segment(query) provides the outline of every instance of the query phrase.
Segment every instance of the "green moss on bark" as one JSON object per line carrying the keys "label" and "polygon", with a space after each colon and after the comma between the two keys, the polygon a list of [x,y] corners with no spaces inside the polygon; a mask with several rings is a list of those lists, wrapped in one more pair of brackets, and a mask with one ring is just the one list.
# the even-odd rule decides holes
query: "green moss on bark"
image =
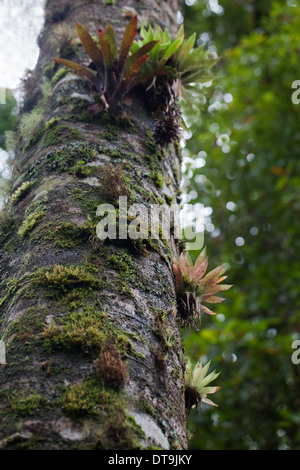
{"label": "green moss on bark", "polygon": [[78,129],[74,128],[64,125],[57,125],[56,122],[54,126],[53,125],[46,127],[41,140],[40,144],[41,148],[43,148],[55,145],[74,140],[81,140],[83,137],[82,132]]}
{"label": "green moss on bark", "polygon": [[44,217],[46,213],[43,209],[39,208],[32,212],[34,213],[29,214],[23,222],[21,226],[18,231],[18,235],[22,238],[26,237],[34,228]]}
{"label": "green moss on bark", "polygon": [[41,395],[37,393],[33,390],[25,392],[16,392],[9,396],[9,404],[13,412],[14,412],[19,416],[31,416],[35,414],[38,408],[41,403],[42,399]]}
{"label": "green moss on bark", "polygon": [[76,266],[56,265],[52,268],[42,268],[35,273],[32,280],[34,284],[46,287],[49,289],[49,293],[54,291],[63,294],[74,288],[82,286],[91,288],[92,289],[102,289],[104,285],[103,279],[99,278],[96,271],[93,266]]}

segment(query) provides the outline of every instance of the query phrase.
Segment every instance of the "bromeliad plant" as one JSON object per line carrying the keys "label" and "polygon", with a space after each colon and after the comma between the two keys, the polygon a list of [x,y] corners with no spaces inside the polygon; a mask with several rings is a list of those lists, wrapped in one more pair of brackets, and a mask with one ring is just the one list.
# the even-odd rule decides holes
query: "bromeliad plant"
{"label": "bromeliad plant", "polygon": [[155,82],[156,77],[164,75],[163,86],[168,96],[166,105],[173,95],[172,86],[176,86],[181,89],[182,97],[186,97],[186,91],[193,88],[193,83],[201,81],[207,81],[211,76],[210,70],[215,62],[204,49],[204,45],[194,48],[196,39],[195,33],[185,40],[182,26],[173,40],[167,29],[163,30],[159,28],[153,29],[150,25],[148,29],[142,27],[140,33],[141,39],[135,41],[137,30],[137,15],[128,22],[119,48],[117,44],[114,29],[109,23],[104,30],[99,29],[98,34],[99,47],[84,26],[78,23],[76,25],[77,34],[92,63],[88,68],[65,58],[54,58],[54,62],[62,64],[90,81],[100,94],[107,107],[112,103],[120,101],[132,88],[140,84],[148,85]]}
{"label": "bromeliad plant", "polygon": [[191,94],[198,91],[198,85],[211,79],[211,69],[216,60],[211,57],[203,45],[195,48],[196,32],[185,40],[183,25],[179,30],[175,38],[171,38],[167,29],[163,30],[159,27],[153,29],[151,26],[147,29],[142,26],[140,34],[142,38],[133,42],[131,49],[133,54],[149,42],[156,41],[155,45],[149,52],[149,59],[143,63],[140,75],[148,79],[152,75],[152,82],[147,86],[149,104],[157,114],[154,131],[154,137],[157,144],[163,147],[180,138],[180,130],[184,125],[179,106],[179,98],[190,107],[192,103]]}
{"label": "bromeliad plant", "polygon": [[185,39],[183,26],[181,26],[175,38],[172,39],[167,29],[163,31],[160,27],[153,29],[151,26],[147,29],[142,27],[140,34],[142,39],[134,42],[131,49],[132,53],[136,51],[141,47],[150,42],[155,41],[156,45],[149,52],[149,59],[142,67],[141,72],[145,73],[146,71],[151,72],[151,70],[164,71],[163,75],[172,87],[176,84],[177,93],[180,93],[183,98],[187,99],[189,91],[193,90],[195,83],[204,82],[210,80],[212,76],[211,71],[212,66],[216,63],[216,60],[210,56],[208,51],[204,49],[205,44],[195,47],[196,39],[196,33],[192,34],[188,39]]}
{"label": "bromeliad plant", "polygon": [[203,302],[215,304],[223,302],[225,299],[215,294],[229,289],[233,286],[225,284],[219,284],[228,277],[223,275],[226,271],[225,264],[217,267],[205,275],[208,265],[208,260],[206,256],[206,249],[204,248],[197,259],[194,265],[188,253],[184,254],[182,253],[178,259],[174,261],[173,268],[175,276],[178,308],[183,324],[188,325],[192,324],[197,327],[197,323],[201,318],[201,311],[210,315],[215,315],[215,312],[203,305]]}
{"label": "bromeliad plant", "polygon": [[129,22],[126,28],[119,48],[117,44],[114,30],[109,23],[104,30],[98,29],[98,46],[85,27],[78,23],[76,24],[77,34],[92,63],[87,67],[63,58],[55,58],[54,61],[67,67],[91,82],[99,93],[101,97],[102,104],[96,103],[94,114],[106,109],[111,105],[120,104],[125,96],[136,86],[142,85],[147,92],[147,100],[150,107],[156,114],[156,119],[154,131],[154,138],[157,144],[164,147],[180,137],[180,132],[183,122],[178,103],[180,96],[185,104],[191,104],[190,93],[197,90],[197,84],[202,83],[211,79],[211,69],[216,60],[210,56],[208,51],[204,49],[204,45],[195,47],[196,39],[195,33],[185,40],[183,27],[180,28],[175,38],[172,39],[167,29],[163,31],[160,27],[153,29],[150,25],[148,29],[142,27],[140,31],[140,39],[135,40],[137,32],[137,16],[133,16]]}
{"label": "bromeliad plant", "polygon": [[191,362],[189,358],[187,361],[184,378],[185,382],[185,401],[188,412],[195,407],[198,414],[198,405],[202,403],[202,402],[213,406],[218,406],[214,402],[207,398],[207,394],[212,394],[219,390],[222,387],[216,386],[210,386],[208,385],[220,375],[215,371],[214,371],[207,375],[208,370],[210,366],[210,361],[203,367],[201,362],[197,362],[193,369],[193,367]]}
{"label": "bromeliad plant", "polygon": [[138,74],[142,65],[148,58],[148,54],[157,43],[155,40],[150,41],[137,48],[130,54],[131,48],[137,32],[137,16],[134,16],[129,22],[126,28],[119,49],[117,44],[114,29],[109,23],[104,30],[99,29],[98,34],[99,47],[84,26],[78,23],[76,24],[77,34],[85,50],[93,63],[88,67],[84,66],[63,58],[54,58],[54,62],[62,64],[90,81],[95,87],[100,94],[106,110],[111,103],[118,103],[135,86],[144,81],[147,77],[151,77],[160,72],[155,68],[143,76]]}
{"label": "bromeliad plant", "polygon": [[152,26],[149,26],[148,30],[142,26],[140,33],[141,39],[133,42],[131,49],[132,53],[134,53],[141,47],[142,47],[149,42],[153,41],[157,42],[155,46],[149,53],[149,60],[148,64],[143,67],[143,71],[149,70],[149,71],[153,68],[154,64],[160,68],[162,68],[167,65],[168,61],[171,57],[176,51],[182,43],[184,39],[183,27],[180,28],[174,40],[172,40],[169,33],[167,29],[163,30],[159,27],[153,29]]}

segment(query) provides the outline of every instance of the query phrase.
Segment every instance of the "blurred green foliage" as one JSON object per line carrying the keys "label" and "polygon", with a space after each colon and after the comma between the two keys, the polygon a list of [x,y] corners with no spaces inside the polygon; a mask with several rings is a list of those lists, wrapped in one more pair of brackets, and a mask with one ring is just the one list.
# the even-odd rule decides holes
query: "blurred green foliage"
{"label": "blurred green foliage", "polygon": [[203,317],[200,331],[185,333],[186,353],[195,360],[212,360],[212,367],[221,372],[218,383],[222,388],[213,398],[219,407],[204,408],[199,416],[192,412],[188,419],[191,449],[300,449],[300,365],[292,363],[292,342],[300,337],[300,140],[300,106],[292,103],[292,81],[300,79],[300,4],[293,0],[282,1],[200,0],[187,0],[183,12],[186,35],[196,30],[199,35],[198,45],[206,41],[206,46],[220,57],[212,84],[205,88],[205,96],[190,115],[185,116],[192,136],[183,150],[185,175],[184,186],[186,201],[192,204],[199,202],[205,204],[205,242],[210,263],[210,269],[224,262],[229,264],[228,283],[235,285],[226,295],[227,300],[219,306],[215,317]]}
{"label": "blurred green foliage", "polygon": [[9,130],[13,130],[17,118],[16,113],[17,103],[12,93],[7,89],[3,93],[3,98],[4,103],[0,103],[0,148],[5,149],[5,132]]}

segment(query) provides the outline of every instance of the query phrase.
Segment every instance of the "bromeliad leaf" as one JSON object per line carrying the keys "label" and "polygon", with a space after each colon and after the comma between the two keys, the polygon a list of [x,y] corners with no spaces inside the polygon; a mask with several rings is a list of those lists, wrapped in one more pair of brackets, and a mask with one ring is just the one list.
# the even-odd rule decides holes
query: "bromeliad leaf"
{"label": "bromeliad leaf", "polygon": [[140,69],[144,61],[148,59],[148,55],[143,55],[134,62],[128,69],[125,73],[120,87],[120,92],[121,90],[122,94],[126,94],[126,91],[129,86],[132,79],[138,72]]}
{"label": "bromeliad leaf", "polygon": [[133,76],[137,74],[141,67],[143,63],[149,56],[146,54],[138,58],[128,69],[124,75],[123,81],[128,85],[132,79]]}
{"label": "bromeliad leaf", "polygon": [[117,83],[114,71],[113,70],[113,57],[109,39],[103,30],[99,29],[98,33],[99,35],[99,44],[100,48],[103,58],[105,66],[104,81],[104,87],[106,91],[106,100],[112,97],[116,88],[116,83]]}
{"label": "bromeliad leaf", "polygon": [[113,57],[109,39],[105,33],[102,29],[99,29],[98,33],[99,43],[100,49],[102,54],[106,69],[113,70]]}
{"label": "bromeliad leaf", "polygon": [[92,38],[86,28],[79,23],[76,23],[76,28],[78,36],[81,42],[87,53],[88,54],[98,70],[98,68],[100,69],[103,62],[102,55],[94,40]]}
{"label": "bromeliad leaf", "polygon": [[93,82],[96,77],[96,73],[90,69],[88,69],[74,62],[67,59],[55,58],[57,59],[53,59],[55,63],[59,63],[65,66],[74,71],[80,75],[88,79]]}
{"label": "bromeliad leaf", "polygon": [[[129,67],[141,57],[146,55],[147,54],[153,49],[156,44],[158,44],[158,41],[150,41],[150,42],[139,48],[139,47],[135,50],[128,59],[126,63],[125,69],[127,70]],[[147,59],[149,56],[147,55]]]}
{"label": "bromeliad leaf", "polygon": [[125,30],[121,43],[117,67],[117,71],[120,75],[121,74],[125,66],[126,61],[128,56],[133,42],[137,32],[137,16],[134,16],[129,22]]}
{"label": "bromeliad leaf", "polygon": [[113,58],[113,59],[117,59],[118,53],[118,48],[116,40],[115,33],[113,27],[109,24],[107,24],[105,30],[106,35],[109,41],[110,46]]}
{"label": "bromeliad leaf", "polygon": [[187,40],[183,41],[182,45],[178,48],[177,59],[176,59],[178,62],[179,64],[190,52],[194,46],[196,39],[196,33],[193,33]]}
{"label": "bromeliad leaf", "polygon": [[171,42],[171,43],[166,49],[163,54],[161,58],[162,63],[165,64],[175,52],[181,44],[183,40],[183,37],[179,37],[179,38]]}

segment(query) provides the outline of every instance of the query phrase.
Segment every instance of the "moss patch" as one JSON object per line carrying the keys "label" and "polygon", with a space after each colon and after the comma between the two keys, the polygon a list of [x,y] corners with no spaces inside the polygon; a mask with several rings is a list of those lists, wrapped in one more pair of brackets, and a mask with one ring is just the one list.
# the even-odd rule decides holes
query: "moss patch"
{"label": "moss patch", "polygon": [[140,440],[144,438],[144,434],[140,427],[136,423],[133,418],[129,416],[127,411],[128,403],[128,399],[123,392],[119,392],[113,388],[101,386],[101,381],[92,376],[83,381],[79,384],[72,385],[66,389],[62,402],[65,413],[73,417],[83,417],[90,416],[96,418],[100,424],[100,428],[96,437],[94,446],[96,450],[124,449],[123,450],[141,449]]}
{"label": "moss patch", "polygon": [[54,267],[49,269],[43,268],[37,271],[34,276],[33,282],[39,285],[47,287],[51,290],[54,290],[58,292],[64,293],[79,286],[91,287],[93,289],[99,289],[103,288],[103,280],[97,277],[97,274],[92,266],[91,268],[76,266],[55,265]]}
{"label": "moss patch", "polygon": [[43,340],[45,350],[49,352],[57,350],[80,352],[93,358],[97,359],[102,350],[103,345],[108,344],[114,345],[119,353],[125,358],[132,349],[129,337],[124,334],[123,330],[112,322],[107,315],[106,311],[100,308],[94,302],[89,305],[83,306],[85,298],[78,301],[71,300],[71,295],[61,303],[61,308],[65,304],[68,309],[68,313],[60,320],[56,324],[54,318],[51,323],[46,325],[40,335]]}
{"label": "moss patch", "polygon": [[42,220],[46,213],[43,209],[39,208],[38,208],[31,214],[26,217],[18,231],[18,235],[22,238],[23,238],[29,234],[38,223]]}
{"label": "moss patch", "polygon": [[69,73],[71,73],[64,67],[62,67],[56,72],[54,76],[51,80],[51,86],[53,87],[63,78]]}
{"label": "moss patch", "polygon": [[88,306],[82,312],[72,312],[65,316],[59,326],[53,322],[45,327],[42,335],[46,350],[51,351],[59,349],[70,351],[80,351],[93,357],[97,356],[101,350],[101,348],[108,336],[105,326],[105,312],[99,310],[92,306]]}
{"label": "moss patch", "polygon": [[158,147],[156,143],[152,134],[148,132],[147,132],[143,143],[146,150],[147,150],[153,155],[160,155],[158,151]]}
{"label": "moss patch", "polygon": [[55,248],[72,249],[77,247],[88,242],[89,238],[94,234],[93,226],[92,223],[87,223],[83,225],[78,225],[74,223],[70,222],[63,222],[57,225],[51,222],[43,227],[43,235],[44,241],[51,241]]}
{"label": "moss patch", "polygon": [[17,228],[17,220],[13,217],[11,213],[6,210],[3,209],[0,213],[0,246],[4,249],[6,244],[11,236],[13,236]]}
{"label": "moss patch", "polygon": [[34,391],[29,391],[29,393],[22,392],[17,394],[12,394],[9,398],[9,404],[12,410],[19,416],[29,416],[34,415],[40,404],[42,400],[42,396]]}
{"label": "moss patch", "polygon": [[104,202],[99,193],[98,188],[94,189],[84,190],[84,192],[81,188],[77,187],[72,189],[69,194],[78,202],[84,213],[88,216],[93,220],[95,219],[97,209],[100,203]]}
{"label": "moss patch", "polygon": [[99,381],[94,378],[88,378],[80,384],[72,385],[66,389],[62,402],[65,412],[72,416],[100,415],[103,404],[109,400],[110,396],[104,389],[100,387]]}
{"label": "moss patch", "polygon": [[107,260],[109,265],[111,266],[119,272],[122,276],[128,280],[134,281],[135,279],[135,275],[134,264],[132,258],[125,249],[121,249],[116,253],[114,253],[108,256]]}
{"label": "moss patch", "polygon": [[119,395],[119,396],[110,407],[105,419],[102,423],[98,436],[96,447],[99,450],[104,449],[108,450],[123,449],[123,450],[142,449],[140,442],[145,436],[141,428],[136,423],[132,417],[128,415],[127,408],[127,401],[125,395]]}
{"label": "moss patch", "polygon": [[27,196],[34,185],[34,182],[30,181],[25,181],[18,187],[12,195],[10,199],[10,203],[13,205],[17,204],[19,202]]}
{"label": "moss patch", "polygon": [[165,178],[161,172],[157,171],[156,172],[152,172],[150,176],[156,185],[157,186],[162,189],[165,183]]}
{"label": "moss patch", "polygon": [[117,253],[113,253],[107,257],[108,266],[110,266],[116,271],[115,286],[116,290],[124,294],[131,294],[130,284],[135,281],[136,277],[134,263],[132,258],[129,254],[125,248],[123,249],[119,249]]}
{"label": "moss patch", "polygon": [[0,308],[4,306],[9,299],[14,295],[17,290],[19,285],[19,281],[16,279],[12,278],[8,278],[8,279],[3,280],[0,284],[2,295],[0,299]]}
{"label": "moss patch", "polygon": [[80,130],[64,125],[58,125],[51,126],[47,126],[40,143],[41,148],[48,147],[53,145],[57,145],[64,142],[68,141],[77,140],[81,140],[83,136]]}
{"label": "moss patch", "polygon": [[128,114],[119,115],[113,111],[109,110],[110,111],[106,113],[102,113],[100,117],[101,118],[101,122],[106,126],[106,130],[109,127],[112,132],[118,134],[118,130],[123,130],[133,132],[135,132],[135,127],[131,116]]}
{"label": "moss patch", "polygon": [[85,163],[93,161],[97,154],[95,147],[85,142],[78,141],[70,144],[66,144],[57,151],[53,152],[48,156],[47,161],[47,167],[51,169],[57,170],[63,172],[69,172],[73,173],[72,167],[78,162],[83,162]]}
{"label": "moss patch", "polygon": [[33,308],[28,308],[24,314],[20,316],[17,320],[11,323],[8,333],[9,335],[13,334],[18,336],[19,338],[24,339],[34,336],[37,337],[41,331],[45,323],[45,319],[47,311],[40,307],[31,307]]}

